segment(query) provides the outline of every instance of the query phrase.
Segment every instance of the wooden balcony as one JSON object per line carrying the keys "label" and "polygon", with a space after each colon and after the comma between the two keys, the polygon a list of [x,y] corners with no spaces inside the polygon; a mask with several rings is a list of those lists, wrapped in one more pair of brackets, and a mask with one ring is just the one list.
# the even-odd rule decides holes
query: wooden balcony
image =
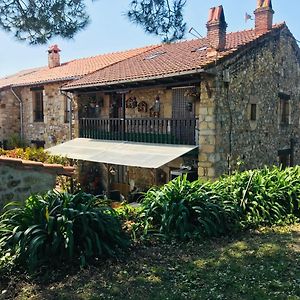
{"label": "wooden balcony", "polygon": [[197,145],[197,119],[182,119],[160,118],[132,118],[128,119],[116,118],[105,119],[93,118],[83,118],[79,120],[79,133],[80,137],[107,140],[116,140],[151,143],[171,144],[192,145]]}

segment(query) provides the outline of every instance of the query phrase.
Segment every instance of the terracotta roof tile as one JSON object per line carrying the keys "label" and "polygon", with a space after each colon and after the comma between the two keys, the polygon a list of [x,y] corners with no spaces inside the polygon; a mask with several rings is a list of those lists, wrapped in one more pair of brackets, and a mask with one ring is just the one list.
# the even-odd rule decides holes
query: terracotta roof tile
{"label": "terracotta roof tile", "polygon": [[148,46],[140,48],[133,49],[126,51],[118,52],[106,54],[85,58],[78,59],[63,63],[60,66],[53,68],[44,67],[22,71],[10,76],[0,79],[0,89],[5,87],[12,86],[23,86],[30,85],[48,83],[46,82],[63,81],[77,79],[85,75],[108,66],[116,63],[123,60],[134,56],[150,50],[158,46]]}
{"label": "terracotta roof tile", "polygon": [[[206,38],[191,40],[168,44],[163,44],[147,52],[125,60],[111,66],[102,69],[75,81],[71,82],[64,87],[64,90],[90,86],[112,84],[120,82],[144,80],[153,77],[165,77],[174,75],[203,68],[215,61],[216,57],[207,57],[208,46],[208,42]],[[226,45],[225,50],[219,53],[217,59],[223,58],[262,36],[263,35],[256,35],[254,29],[226,34]],[[284,23],[278,25],[274,25],[274,29],[282,27]]]}
{"label": "terracotta roof tile", "polygon": [[4,156],[0,156],[0,164],[3,164],[13,166],[19,168],[31,169],[40,171],[53,173],[58,175],[73,176],[75,171],[74,167],[59,165],[61,164],[47,164],[39,162],[12,158]]}

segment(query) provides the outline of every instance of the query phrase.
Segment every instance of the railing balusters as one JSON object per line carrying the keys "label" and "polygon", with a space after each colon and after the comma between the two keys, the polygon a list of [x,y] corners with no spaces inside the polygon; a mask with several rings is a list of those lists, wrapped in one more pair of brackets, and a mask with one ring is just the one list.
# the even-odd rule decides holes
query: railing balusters
{"label": "railing balusters", "polygon": [[139,142],[175,144],[186,144],[195,145],[198,143],[197,138],[198,134],[197,127],[199,122],[195,119],[183,119],[161,118],[132,118],[128,119],[114,118],[107,118],[103,119],[93,118],[83,118],[79,120],[79,133],[80,137],[99,139],[116,140],[121,140]]}

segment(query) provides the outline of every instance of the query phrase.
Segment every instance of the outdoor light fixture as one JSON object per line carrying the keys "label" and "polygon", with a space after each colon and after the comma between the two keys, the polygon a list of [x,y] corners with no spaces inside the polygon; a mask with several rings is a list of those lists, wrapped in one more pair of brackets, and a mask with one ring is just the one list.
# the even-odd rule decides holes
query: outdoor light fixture
{"label": "outdoor light fixture", "polygon": [[154,112],[158,113],[159,111],[160,113],[160,99],[158,95],[155,100],[155,102],[153,108]]}

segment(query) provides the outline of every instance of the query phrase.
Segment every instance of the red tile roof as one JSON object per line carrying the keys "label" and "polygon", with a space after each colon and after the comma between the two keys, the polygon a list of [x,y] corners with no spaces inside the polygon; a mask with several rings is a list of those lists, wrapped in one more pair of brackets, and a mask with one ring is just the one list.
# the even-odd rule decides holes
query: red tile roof
{"label": "red tile roof", "polygon": [[26,70],[4,78],[0,79],[0,89],[9,86],[24,86],[37,84],[41,84],[49,82],[72,80],[77,79],[85,75],[93,72],[126,59],[150,50],[155,48],[158,46],[148,46],[146,47],[138,48],[125,51],[106,54],[86,58],[78,59],[63,63],[59,66],[54,68],[43,67],[34,69]]}
{"label": "red tile roof", "polygon": [[58,164],[47,164],[39,162],[12,158],[4,156],[0,156],[0,165],[2,164],[12,166],[16,168],[22,168],[39,171],[42,171],[58,175],[73,176],[75,173],[75,168],[70,166],[65,166]]}
{"label": "red tile roof", "polygon": [[[168,44],[163,44],[158,47],[147,52],[125,60],[113,65],[102,69],[75,81],[69,83],[63,89],[71,89],[92,86],[98,86],[110,84],[114,84],[123,82],[145,80],[153,78],[174,76],[182,73],[200,70],[206,67],[217,60],[223,58],[233,53],[242,47],[256,40],[260,37],[269,33],[260,35],[256,35],[254,29],[239,32],[229,33],[226,37],[226,46],[224,51],[218,53],[218,57],[214,56],[207,56],[208,48],[209,44],[206,38],[191,40]],[[284,23],[278,25],[274,25],[273,30],[284,27]]]}

